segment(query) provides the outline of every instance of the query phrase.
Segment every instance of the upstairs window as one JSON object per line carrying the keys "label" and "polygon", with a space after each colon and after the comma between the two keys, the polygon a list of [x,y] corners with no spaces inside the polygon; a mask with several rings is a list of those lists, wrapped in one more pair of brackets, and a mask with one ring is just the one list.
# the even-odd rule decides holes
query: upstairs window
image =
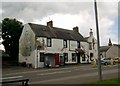
{"label": "upstairs window", "polygon": [[92,43],[89,43],[89,50],[92,50]]}
{"label": "upstairs window", "polygon": [[67,48],[67,40],[64,40],[63,43],[63,47],[66,48]]}
{"label": "upstairs window", "polygon": [[81,42],[77,41],[77,48],[80,48],[80,43]]}
{"label": "upstairs window", "polygon": [[52,43],[51,38],[47,38],[47,47],[51,47]]}

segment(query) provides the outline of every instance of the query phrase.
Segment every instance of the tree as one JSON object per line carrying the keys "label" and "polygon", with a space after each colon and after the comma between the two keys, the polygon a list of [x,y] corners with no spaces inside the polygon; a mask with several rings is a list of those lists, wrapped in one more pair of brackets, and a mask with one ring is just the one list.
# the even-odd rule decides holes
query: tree
{"label": "tree", "polygon": [[22,32],[22,28],[23,28],[22,22],[19,21],[15,19],[4,18],[6,19],[2,20],[2,37],[4,41],[3,42],[4,47],[5,45],[5,50],[8,55],[9,53],[9,57],[10,56],[12,60],[18,60],[19,45],[19,39]]}

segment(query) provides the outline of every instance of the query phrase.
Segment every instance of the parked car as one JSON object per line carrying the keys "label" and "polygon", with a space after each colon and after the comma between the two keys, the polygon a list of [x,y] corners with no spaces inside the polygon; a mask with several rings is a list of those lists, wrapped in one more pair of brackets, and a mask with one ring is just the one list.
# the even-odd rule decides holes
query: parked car
{"label": "parked car", "polygon": [[120,63],[120,57],[116,57],[114,58],[113,59],[113,64]]}
{"label": "parked car", "polygon": [[101,60],[101,64],[106,65],[112,64],[111,63],[111,58],[104,58],[102,59]]}

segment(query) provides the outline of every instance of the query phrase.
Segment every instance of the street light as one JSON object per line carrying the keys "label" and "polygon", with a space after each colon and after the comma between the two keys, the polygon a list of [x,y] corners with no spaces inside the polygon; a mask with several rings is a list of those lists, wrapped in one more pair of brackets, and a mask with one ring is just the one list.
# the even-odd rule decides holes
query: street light
{"label": "street light", "polygon": [[97,44],[98,50],[98,70],[99,80],[102,80],[102,74],[101,63],[100,50],[100,45],[99,36],[99,32],[98,19],[97,7],[97,3],[96,0],[94,0],[94,4],[95,12],[96,26],[97,36],[97,40],[98,46]]}

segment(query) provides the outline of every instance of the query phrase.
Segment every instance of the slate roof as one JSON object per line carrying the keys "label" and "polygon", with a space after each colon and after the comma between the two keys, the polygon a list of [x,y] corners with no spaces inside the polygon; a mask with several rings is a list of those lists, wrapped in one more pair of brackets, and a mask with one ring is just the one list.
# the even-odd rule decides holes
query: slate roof
{"label": "slate roof", "polygon": [[111,47],[109,46],[101,46],[100,48],[100,52],[105,52]]}
{"label": "slate roof", "polygon": [[86,41],[83,36],[79,33],[72,30],[62,29],[64,28],[52,27],[53,28],[44,25],[40,25],[31,23],[28,23],[34,32],[37,37],[45,37],[52,38],[63,39],[67,40],[82,41]]}
{"label": "slate roof", "polygon": [[88,38],[90,37],[88,37],[83,38],[87,41],[88,41]]}
{"label": "slate roof", "polygon": [[113,45],[118,47],[119,48],[120,48],[120,44],[113,44]]}

